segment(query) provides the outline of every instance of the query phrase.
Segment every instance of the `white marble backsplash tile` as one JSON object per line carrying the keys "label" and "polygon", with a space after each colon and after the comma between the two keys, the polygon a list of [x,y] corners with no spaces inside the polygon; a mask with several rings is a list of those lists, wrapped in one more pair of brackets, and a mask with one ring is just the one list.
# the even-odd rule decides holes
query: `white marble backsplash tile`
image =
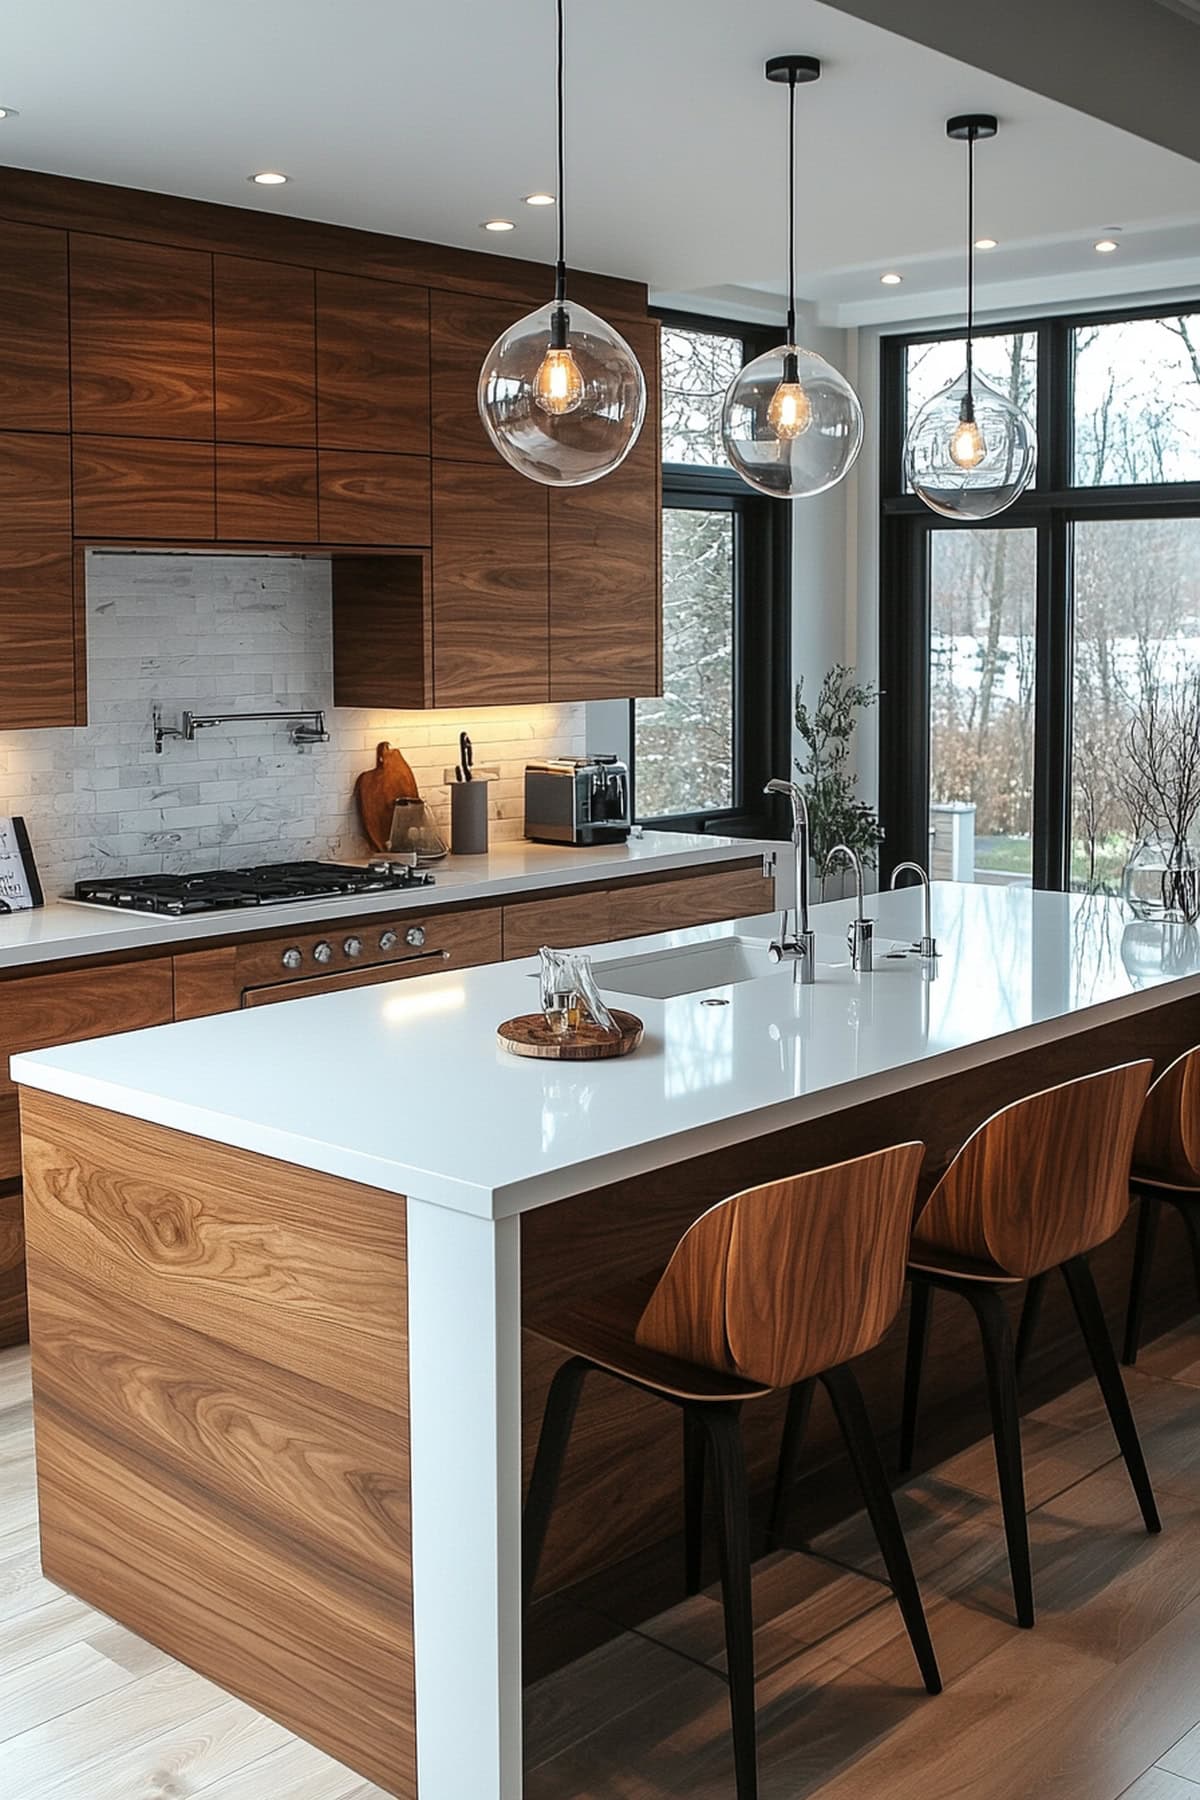
{"label": "white marble backsplash tile", "polygon": [[[318,559],[94,554],[88,557],[89,721],[88,727],[0,733],[0,813],[25,815],[47,894],[65,893],[78,878],[118,868],[132,874],[239,865],[301,857],[361,854],[364,847],[353,803],[354,779],[373,762],[376,743],[386,738],[407,755],[424,797],[448,834],[449,802],[442,771],[457,761],[458,732],[470,732],[479,764],[499,765],[500,781],[490,784],[492,842],[522,837],[524,763],[551,754],[585,753],[584,705],[405,713],[333,707],[329,564]],[[282,721],[207,730],[190,743],[168,740],[161,757],[154,753],[150,711],[157,700],[169,724],[187,707],[200,712],[279,710]],[[295,749],[286,734],[287,708],[325,708],[331,742]]]}

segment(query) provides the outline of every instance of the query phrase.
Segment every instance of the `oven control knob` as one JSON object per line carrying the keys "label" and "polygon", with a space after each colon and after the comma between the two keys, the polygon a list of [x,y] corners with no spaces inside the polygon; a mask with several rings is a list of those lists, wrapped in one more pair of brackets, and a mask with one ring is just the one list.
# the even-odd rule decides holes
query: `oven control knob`
{"label": "oven control knob", "polygon": [[379,941],[379,948],[387,953],[396,947],[399,941],[397,931],[388,929],[381,933]]}
{"label": "oven control knob", "polygon": [[291,970],[300,968],[303,963],[303,956],[301,950],[295,947],[290,947],[283,952],[281,961],[284,968]]}
{"label": "oven control knob", "polygon": [[361,938],[354,936],[350,936],[344,940],[342,948],[347,957],[356,958],[361,954],[363,946]]}
{"label": "oven control knob", "polygon": [[405,934],[406,943],[410,946],[416,948],[423,946],[426,940],[426,932],[422,926],[413,926],[408,929]]}
{"label": "oven control knob", "polygon": [[312,953],[315,961],[320,964],[328,964],[333,958],[333,946],[327,941],[322,940],[315,945]]}

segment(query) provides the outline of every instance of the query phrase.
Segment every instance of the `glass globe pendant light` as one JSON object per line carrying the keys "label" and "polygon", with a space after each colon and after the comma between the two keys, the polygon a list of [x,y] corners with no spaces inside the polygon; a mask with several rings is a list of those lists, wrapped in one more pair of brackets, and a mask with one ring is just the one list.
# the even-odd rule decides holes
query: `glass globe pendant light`
{"label": "glass globe pendant light", "polygon": [[568,305],[566,291],[564,169],[564,2],[557,0],[557,95],[558,237],[554,301],[515,322],[495,341],[481,368],[477,392],[479,412],[490,440],[504,459],[526,477],[551,487],[578,486],[601,479],[617,468],[637,440],[646,414],[645,376],[630,346],[613,327],[577,302]]}
{"label": "glass globe pendant light", "polygon": [[861,405],[851,384],[822,357],[796,343],[795,210],[795,92],[798,84],[819,80],[822,66],[816,58],[788,54],[767,60],[766,79],[789,87],[789,293],[786,343],[757,357],[738,372],[725,394],[722,412],[722,437],[730,463],[750,486],[772,497],[791,499],[819,494],[835,485],[847,474],[862,447],[864,423]]}
{"label": "glass globe pendant light", "polygon": [[1037,451],[1036,431],[1021,409],[976,373],[974,365],[974,157],[976,141],[996,136],[998,127],[994,115],[962,115],[947,121],[948,137],[968,144],[968,309],[965,371],[923,406],[912,421],[904,446],[904,469],[910,487],[929,508],[942,516],[963,521],[987,519],[1003,511],[1019,497],[1034,475]]}

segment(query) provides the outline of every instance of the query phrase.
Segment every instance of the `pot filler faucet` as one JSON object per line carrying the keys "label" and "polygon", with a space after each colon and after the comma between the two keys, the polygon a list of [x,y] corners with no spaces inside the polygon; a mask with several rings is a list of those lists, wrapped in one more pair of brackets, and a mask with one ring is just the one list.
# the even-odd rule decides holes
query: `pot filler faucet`
{"label": "pot filler faucet", "polygon": [[896,890],[898,877],[907,872],[915,874],[923,885],[923,934],[917,947],[922,961],[933,963],[938,955],[936,943],[932,933],[931,898],[931,884],[928,874],[922,866],[914,861],[899,862],[893,870],[890,885],[892,890]]}
{"label": "pot filler faucet", "polygon": [[794,851],[797,930],[789,935],[787,907],[781,910],[779,939],[769,946],[769,955],[773,961],[791,960],[796,963],[799,980],[806,985],[815,981],[815,936],[809,924],[809,817],[804,793],[796,783],[772,778],[763,789],[765,794],[784,794],[790,797],[793,820],[792,842]]}

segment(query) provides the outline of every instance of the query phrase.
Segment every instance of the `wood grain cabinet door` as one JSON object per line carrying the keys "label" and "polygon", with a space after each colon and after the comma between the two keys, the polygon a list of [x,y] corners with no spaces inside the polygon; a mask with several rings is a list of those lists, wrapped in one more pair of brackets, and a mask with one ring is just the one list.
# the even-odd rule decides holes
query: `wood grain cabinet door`
{"label": "wood grain cabinet door", "polygon": [[70,239],[70,305],[73,429],[84,433],[212,440],[214,431],[212,259],[208,253],[72,232]]}
{"label": "wood grain cabinet door", "polygon": [[318,452],[320,540],[329,544],[387,545],[426,547],[431,542],[430,465],[428,457],[364,451],[333,451],[323,448]]}
{"label": "wood grain cabinet door", "polygon": [[314,542],[318,535],[317,452],[313,449],[218,443],[216,451],[216,474],[217,538],[229,541]]}
{"label": "wood grain cabinet door", "polygon": [[78,538],[123,538],[207,541],[215,536],[215,483],[213,442],[76,435],[72,443],[74,528]]}
{"label": "wood grain cabinet door", "polygon": [[315,294],[313,270],[219,254],[213,258],[215,425],[217,439],[251,444],[314,445],[316,440]]}
{"label": "wood grain cabinet door", "polygon": [[393,281],[316,271],[318,442],[328,449],[364,449],[427,456],[429,452],[429,307],[427,290]]}
{"label": "wood grain cabinet door", "polygon": [[550,544],[550,696],[553,702],[646,697],[661,692],[661,470],[659,424],[658,325],[621,321],[619,325],[642,365],[647,385],[647,413],[639,438],[623,463],[609,476],[582,487],[551,491],[549,498]]}
{"label": "wood grain cabinet door", "polygon": [[438,706],[539,703],[549,699],[547,491],[494,458],[490,465],[434,461],[433,560],[434,705]]}
{"label": "wood grain cabinet door", "polygon": [[73,572],[71,531],[69,439],[64,435],[0,432],[0,729],[73,725],[75,708]]}
{"label": "wood grain cabinet door", "polygon": [[431,385],[433,418],[432,445],[434,458],[494,463],[499,458],[483,427],[477,406],[477,387],[480,370],[488,351],[503,331],[540,303],[532,297],[527,303],[435,290],[430,295]]}
{"label": "wood grain cabinet door", "polygon": [[67,283],[67,232],[0,220],[0,260],[4,273],[0,290],[0,422],[5,430],[67,432],[70,422]]}

